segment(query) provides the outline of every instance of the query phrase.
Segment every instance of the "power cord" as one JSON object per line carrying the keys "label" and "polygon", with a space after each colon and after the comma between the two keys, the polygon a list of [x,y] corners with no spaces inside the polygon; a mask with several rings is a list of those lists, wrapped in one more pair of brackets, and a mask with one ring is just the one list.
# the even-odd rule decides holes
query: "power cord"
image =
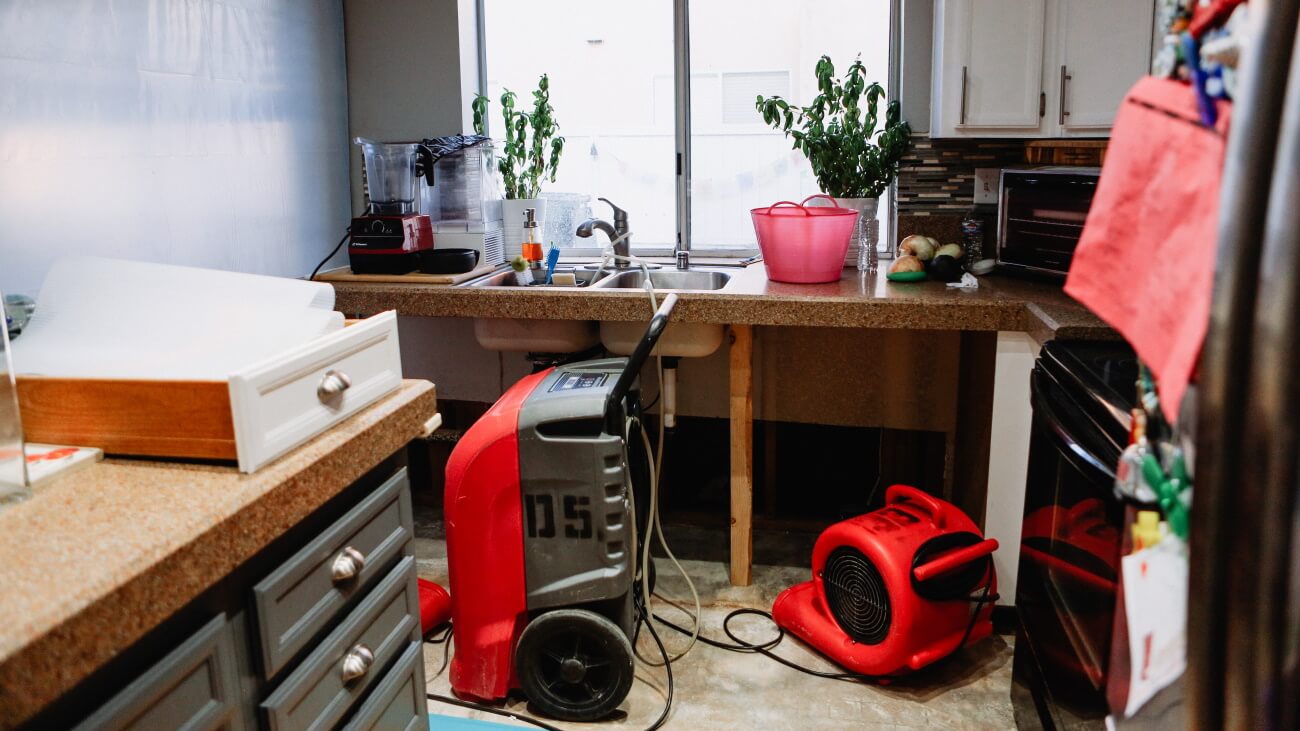
{"label": "power cord", "polygon": [[346,230],[344,235],[329,254],[314,268],[311,274],[308,278],[308,281],[313,281],[325,263],[335,256],[349,238],[351,234],[351,227],[349,226]]}

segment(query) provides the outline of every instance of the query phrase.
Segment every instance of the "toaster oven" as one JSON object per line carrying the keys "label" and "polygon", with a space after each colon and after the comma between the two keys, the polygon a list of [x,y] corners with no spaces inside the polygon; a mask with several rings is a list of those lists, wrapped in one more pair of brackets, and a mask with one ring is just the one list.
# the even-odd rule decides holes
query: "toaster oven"
{"label": "toaster oven", "polygon": [[1077,167],[1042,167],[1030,169],[1002,169],[1000,176],[996,259],[1000,269],[1063,278],[1068,271],[1096,189],[1101,168]]}

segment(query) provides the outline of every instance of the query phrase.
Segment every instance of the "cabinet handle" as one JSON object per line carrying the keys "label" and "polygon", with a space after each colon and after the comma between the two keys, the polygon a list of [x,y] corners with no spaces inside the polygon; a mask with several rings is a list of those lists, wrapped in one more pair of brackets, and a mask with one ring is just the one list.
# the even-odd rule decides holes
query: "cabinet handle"
{"label": "cabinet handle", "polygon": [[961,79],[961,89],[959,113],[959,124],[963,126],[966,122],[967,96],[968,90],[968,67],[963,65]]}
{"label": "cabinet handle", "polygon": [[1066,65],[1061,65],[1060,72],[1059,105],[1058,125],[1065,125],[1065,118],[1070,114],[1066,109],[1066,98],[1067,82],[1072,80],[1072,76],[1068,74]]}
{"label": "cabinet handle", "polygon": [[342,583],[356,578],[363,569],[366,561],[364,554],[349,545],[343,549],[335,558],[331,565],[332,580],[336,583]]}
{"label": "cabinet handle", "polygon": [[341,664],[341,670],[342,678],[345,683],[353,681],[366,675],[374,662],[374,655],[372,650],[364,644],[356,644],[344,657]]}
{"label": "cabinet handle", "polygon": [[336,370],[330,370],[325,373],[320,382],[317,390],[318,398],[325,400],[340,394],[351,386],[351,379],[346,373]]}

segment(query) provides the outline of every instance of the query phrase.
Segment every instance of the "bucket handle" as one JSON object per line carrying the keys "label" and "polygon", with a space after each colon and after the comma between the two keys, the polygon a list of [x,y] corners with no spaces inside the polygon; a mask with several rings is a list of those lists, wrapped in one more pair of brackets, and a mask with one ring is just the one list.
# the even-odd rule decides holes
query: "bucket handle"
{"label": "bucket handle", "polygon": [[835,208],[842,208],[842,207],[835,198],[827,194],[815,194],[807,197],[799,204],[801,208],[809,201],[818,198],[824,198],[830,200]]}
{"label": "bucket handle", "polygon": [[770,215],[772,210],[773,209],[779,206],[786,205],[793,206],[797,208],[806,215],[810,215],[801,204],[795,203],[792,201],[780,201],[769,206],[764,215]]}

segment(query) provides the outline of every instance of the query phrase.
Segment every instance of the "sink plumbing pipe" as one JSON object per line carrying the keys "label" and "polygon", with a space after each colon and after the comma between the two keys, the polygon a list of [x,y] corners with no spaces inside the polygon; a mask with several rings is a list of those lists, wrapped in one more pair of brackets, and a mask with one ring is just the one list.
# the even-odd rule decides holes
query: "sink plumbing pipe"
{"label": "sink plumbing pipe", "polygon": [[666,428],[673,429],[676,425],[677,373],[678,357],[666,357],[663,364],[663,373],[661,377],[661,417]]}

